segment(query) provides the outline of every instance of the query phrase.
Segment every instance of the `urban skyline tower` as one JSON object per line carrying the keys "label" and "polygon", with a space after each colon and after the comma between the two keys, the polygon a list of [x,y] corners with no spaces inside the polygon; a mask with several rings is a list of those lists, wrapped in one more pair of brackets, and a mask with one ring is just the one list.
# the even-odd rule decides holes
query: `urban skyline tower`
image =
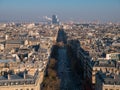
{"label": "urban skyline tower", "polygon": [[52,24],[59,24],[59,18],[58,20],[57,15],[52,15]]}

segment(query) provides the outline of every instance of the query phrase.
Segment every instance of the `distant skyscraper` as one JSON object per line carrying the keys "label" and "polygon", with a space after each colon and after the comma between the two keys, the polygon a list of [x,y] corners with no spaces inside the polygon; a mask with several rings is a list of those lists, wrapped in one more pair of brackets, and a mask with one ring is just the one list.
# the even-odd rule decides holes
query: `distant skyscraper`
{"label": "distant skyscraper", "polygon": [[59,20],[56,15],[52,15],[52,24],[59,24]]}

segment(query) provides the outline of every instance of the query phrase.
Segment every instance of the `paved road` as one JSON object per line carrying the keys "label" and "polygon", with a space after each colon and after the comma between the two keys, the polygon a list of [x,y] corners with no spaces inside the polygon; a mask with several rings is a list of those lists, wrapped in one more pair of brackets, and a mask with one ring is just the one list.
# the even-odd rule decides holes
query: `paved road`
{"label": "paved road", "polygon": [[[81,81],[82,83],[81,79],[76,78],[73,74],[70,67],[70,60],[67,55],[67,49],[64,45],[63,47],[59,47],[58,52],[58,68],[57,72],[58,70],[58,75],[61,80],[60,89],[61,90],[83,90],[81,87]],[[61,42],[62,41],[65,45],[67,42],[67,38],[65,33],[63,29],[61,29],[60,31],[59,29],[58,35],[57,42]]]}
{"label": "paved road", "polygon": [[60,47],[58,50],[58,74],[61,80],[61,82],[60,89],[63,90],[82,90],[80,85],[78,85],[78,82],[80,82],[80,80],[78,81],[73,74],[70,68],[70,60],[69,60],[67,55],[67,51],[66,47]]}

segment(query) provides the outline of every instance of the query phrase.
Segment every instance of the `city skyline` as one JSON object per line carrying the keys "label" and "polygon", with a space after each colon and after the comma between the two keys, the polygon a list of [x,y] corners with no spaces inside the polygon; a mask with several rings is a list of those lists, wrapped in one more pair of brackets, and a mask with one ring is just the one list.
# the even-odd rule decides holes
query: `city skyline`
{"label": "city skyline", "polygon": [[69,21],[74,21],[78,22],[87,21],[96,21],[98,20],[102,22],[120,22],[120,10],[119,12],[120,5],[120,1],[118,0],[68,0],[70,1],[66,0],[43,0],[45,1],[41,0],[0,0],[0,22],[17,22],[21,21],[26,22],[38,22],[43,20],[43,16],[47,16],[50,17],[54,14],[58,15],[58,17],[62,22]]}

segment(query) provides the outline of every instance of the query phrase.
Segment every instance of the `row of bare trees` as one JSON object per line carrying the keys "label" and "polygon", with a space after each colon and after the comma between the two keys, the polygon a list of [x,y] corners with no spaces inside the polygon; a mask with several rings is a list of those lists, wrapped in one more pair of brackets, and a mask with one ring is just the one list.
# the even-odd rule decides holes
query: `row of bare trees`
{"label": "row of bare trees", "polygon": [[42,88],[40,89],[45,90],[60,90],[60,80],[57,75],[57,60],[55,59],[57,55],[56,56],[57,52],[57,46],[55,46],[54,45],[53,50],[51,53],[51,58],[47,67],[47,71],[46,69],[47,74],[45,76],[42,84]]}

